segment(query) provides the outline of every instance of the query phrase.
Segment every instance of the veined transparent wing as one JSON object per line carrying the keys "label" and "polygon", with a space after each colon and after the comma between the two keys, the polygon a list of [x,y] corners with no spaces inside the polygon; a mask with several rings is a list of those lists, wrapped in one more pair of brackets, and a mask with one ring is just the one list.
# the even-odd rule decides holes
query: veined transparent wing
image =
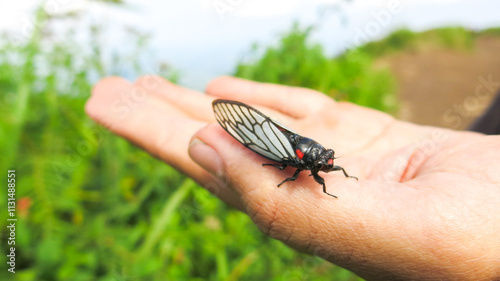
{"label": "veined transparent wing", "polygon": [[248,148],[262,156],[274,161],[285,164],[290,163],[296,163],[298,159],[294,150],[287,136],[296,133],[282,125],[278,123],[254,108],[240,102],[228,100],[218,99],[213,102],[213,108],[216,119],[221,126],[233,137]]}

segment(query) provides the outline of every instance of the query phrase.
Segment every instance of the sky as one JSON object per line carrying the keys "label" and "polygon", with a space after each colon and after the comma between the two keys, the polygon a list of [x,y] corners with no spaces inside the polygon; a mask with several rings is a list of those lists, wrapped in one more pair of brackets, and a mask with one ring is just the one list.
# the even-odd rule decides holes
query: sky
{"label": "sky", "polygon": [[[45,7],[47,12],[54,14],[70,11],[85,10],[89,12],[88,22],[103,22],[115,27],[110,29],[108,36],[111,42],[119,42],[123,45],[123,40],[118,40],[121,26],[127,25],[151,34],[150,46],[158,61],[164,61],[181,72],[181,84],[200,90],[213,78],[233,72],[237,63],[248,53],[253,42],[266,46],[276,43],[277,36],[290,29],[294,21],[299,21],[302,25],[315,24],[316,28],[312,39],[322,44],[329,55],[335,55],[346,49],[365,42],[380,39],[394,30],[403,27],[419,31],[437,27],[458,25],[473,29],[482,29],[500,25],[500,1],[496,0],[348,0],[199,0],[188,1],[168,0],[163,1],[143,0],[128,0],[124,6],[116,7],[88,0],[47,0]],[[0,29],[21,33],[29,31],[30,13],[40,0],[8,1],[3,0],[0,4]]]}

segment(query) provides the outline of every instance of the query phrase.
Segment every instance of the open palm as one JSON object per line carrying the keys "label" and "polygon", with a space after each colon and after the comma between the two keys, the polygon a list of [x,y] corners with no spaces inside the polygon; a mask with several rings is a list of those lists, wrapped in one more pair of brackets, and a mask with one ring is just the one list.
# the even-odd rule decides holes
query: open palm
{"label": "open palm", "polygon": [[[116,133],[132,141],[192,178],[226,202],[247,213],[263,232],[298,249],[318,256],[351,270],[368,279],[392,280],[397,279],[492,279],[500,277],[500,215],[497,205],[500,200],[500,137],[420,126],[398,121],[386,114],[349,103],[338,103],[313,90],[252,82],[228,77],[219,78],[211,83],[204,94],[177,86],[156,76],[146,76],[132,84],[120,78],[107,78],[97,84],[86,108],[89,115]],[[325,179],[328,192],[338,195],[339,200],[325,195],[320,185],[304,173],[295,181],[276,187],[283,179],[293,174],[293,167],[282,170],[260,166],[269,161],[248,150],[231,137],[215,122],[211,102],[217,98],[236,100],[252,105],[279,122],[335,151],[338,158],[336,164],[344,167],[349,174],[358,177],[359,181],[345,177],[342,173],[319,173]]]}

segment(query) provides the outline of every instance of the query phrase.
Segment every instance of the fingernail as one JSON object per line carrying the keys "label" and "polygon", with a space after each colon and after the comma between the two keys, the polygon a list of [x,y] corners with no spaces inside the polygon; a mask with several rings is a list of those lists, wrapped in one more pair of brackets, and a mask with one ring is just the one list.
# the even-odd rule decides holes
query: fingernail
{"label": "fingernail", "polygon": [[193,161],[194,161],[206,170],[212,174],[217,177],[222,177],[222,162],[219,156],[215,150],[211,147],[198,138],[194,138],[189,145],[189,154]]}

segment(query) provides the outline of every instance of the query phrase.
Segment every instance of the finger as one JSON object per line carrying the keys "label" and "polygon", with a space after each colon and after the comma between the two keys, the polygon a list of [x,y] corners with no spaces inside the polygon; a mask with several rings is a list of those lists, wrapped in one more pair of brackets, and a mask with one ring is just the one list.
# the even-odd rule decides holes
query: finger
{"label": "finger", "polygon": [[212,174],[217,177],[228,185],[234,188],[236,192],[242,196],[251,191],[244,185],[238,184],[241,180],[246,178],[255,179],[256,174],[259,178],[253,186],[258,189],[260,194],[275,188],[277,184],[273,184],[277,181],[275,171],[270,171],[265,169],[260,165],[264,162],[269,162],[256,154],[245,148],[239,143],[228,135],[222,128],[216,124],[211,124],[198,131],[193,138],[199,140],[199,144],[191,146],[190,150],[196,147],[204,146],[207,153],[194,153],[190,151],[191,157],[199,164]]}
{"label": "finger", "polygon": [[212,111],[211,102],[215,99],[200,92],[179,86],[161,77],[153,75],[146,75],[148,76],[143,76],[136,80],[135,85],[153,93],[159,98],[176,107],[186,115],[201,121],[210,122],[216,122]]}
{"label": "finger", "polygon": [[158,98],[156,94],[122,80],[111,79],[100,81],[94,88],[92,96],[86,104],[86,110],[88,115],[114,132],[130,140],[146,149],[153,154],[185,170],[187,155],[182,158],[182,147],[186,151],[191,135],[204,125],[204,123],[187,118],[183,112]]}
{"label": "finger", "polygon": [[[386,244],[397,238],[403,233],[416,233],[412,225],[406,228],[403,220],[408,217],[398,204],[412,192],[417,195],[414,189],[402,188],[402,184],[365,181],[346,178],[341,174],[320,175],[327,181],[329,192],[338,195],[338,200],[323,193],[320,186],[304,172],[296,181],[288,182],[279,189],[275,185],[293,173],[293,169],[278,170],[260,166],[266,160],[247,149],[227,135],[222,129],[215,125],[209,125],[196,133],[195,137],[201,140],[213,150],[202,165],[230,185],[240,196],[246,212],[263,232],[296,248],[316,255],[347,268],[361,264],[371,267],[376,267],[381,255],[387,248]],[[192,156],[198,163],[200,155]],[[216,164],[209,164],[208,161],[216,159]],[[404,242],[390,247],[401,247]],[[398,216],[393,215],[398,210]]]}
{"label": "finger", "polygon": [[244,212],[244,207],[238,193],[231,189],[227,182],[221,175],[213,172],[222,170],[217,166],[221,165],[220,159],[212,148],[208,146],[201,140],[195,137],[191,141],[188,152],[191,158],[196,160],[197,164],[204,168],[206,173],[210,176],[203,178],[202,185],[207,189],[227,203],[228,203],[240,210]]}
{"label": "finger", "polygon": [[[293,174],[296,168],[290,167],[282,171],[273,167],[262,167],[262,163],[273,163],[246,148],[227,134],[220,126],[213,124],[205,127],[197,132],[194,137],[199,139],[213,150],[212,153],[194,157],[196,162],[201,164],[204,168],[213,174],[224,178],[243,197],[251,194],[252,198],[247,198],[243,201],[248,203],[255,202],[265,202],[273,197],[280,197],[283,202],[290,199],[289,203],[293,206],[292,200],[301,201],[307,199],[312,202],[317,200],[332,199],[323,193],[322,186],[309,177],[310,171],[306,169],[294,182],[288,182],[281,188],[277,188],[277,184]],[[342,172],[336,173],[320,173],[326,182],[328,191],[342,197],[344,201],[360,202],[358,196],[362,193],[371,194],[379,192],[379,190],[364,190],[365,186],[354,179],[345,177]],[[353,160],[345,168],[351,175],[363,177],[364,171],[352,164],[357,161]]]}
{"label": "finger", "polygon": [[[262,167],[262,163],[269,163],[274,162],[264,158],[245,147],[230,136],[218,125],[214,124],[205,127],[196,133],[194,137],[198,138],[213,149],[220,160],[215,160],[222,163],[209,167],[203,165],[207,170],[214,169],[220,169],[211,172],[214,174],[230,177],[228,181],[234,184],[237,191],[243,194],[253,192],[245,185],[241,185],[241,183],[247,182],[250,189],[260,185],[259,190],[264,193],[278,191],[278,193],[285,192],[286,196],[290,196],[294,191],[286,191],[286,188],[282,189],[277,189],[277,184],[281,182],[284,178],[291,176],[290,172],[293,173],[295,168],[291,167],[286,169],[285,172],[269,167]],[[312,184],[315,188],[313,193],[323,194],[321,186],[311,178],[306,176],[310,174],[310,170],[305,170],[302,175],[294,182],[290,182],[291,186],[295,183],[307,185]],[[322,174],[322,177],[327,178],[332,177],[332,185],[339,184],[347,184],[351,189],[351,185],[358,185],[357,181],[347,178],[341,173],[333,174]],[[311,188],[302,186],[306,191]],[[256,182],[255,175],[259,175]],[[340,190],[346,188],[339,186]],[[299,194],[305,190],[297,191]],[[332,189],[338,188],[333,185]]]}
{"label": "finger", "polygon": [[[206,123],[189,118],[185,113],[165,101],[153,92],[149,92],[140,86],[134,85],[121,78],[112,77],[101,80],[94,88],[91,97],[86,105],[86,111],[89,116],[115,133],[128,139],[143,148],[151,154],[159,158],[203,185],[210,183],[212,176],[190,159],[187,153],[191,136],[200,128],[206,125]],[[225,201],[234,205],[238,205],[229,193],[221,192]],[[207,189],[214,192],[213,185],[208,185]]]}
{"label": "finger", "polygon": [[261,105],[275,110],[295,118],[301,118],[320,110],[322,105],[328,100],[332,101],[322,94],[316,91],[304,88],[286,86],[268,83],[261,83],[233,77],[220,77],[209,83],[206,90],[207,94],[227,99],[237,100],[246,103]]}
{"label": "finger", "polygon": [[[153,76],[144,76],[138,79],[135,83],[137,87],[147,89],[155,94],[157,97],[174,106],[186,116],[205,122],[215,122],[215,119],[212,107],[212,101],[218,97],[204,94],[199,92],[176,85],[164,79],[163,77]],[[284,123],[290,123],[289,117],[266,108],[260,108],[258,109]]]}

